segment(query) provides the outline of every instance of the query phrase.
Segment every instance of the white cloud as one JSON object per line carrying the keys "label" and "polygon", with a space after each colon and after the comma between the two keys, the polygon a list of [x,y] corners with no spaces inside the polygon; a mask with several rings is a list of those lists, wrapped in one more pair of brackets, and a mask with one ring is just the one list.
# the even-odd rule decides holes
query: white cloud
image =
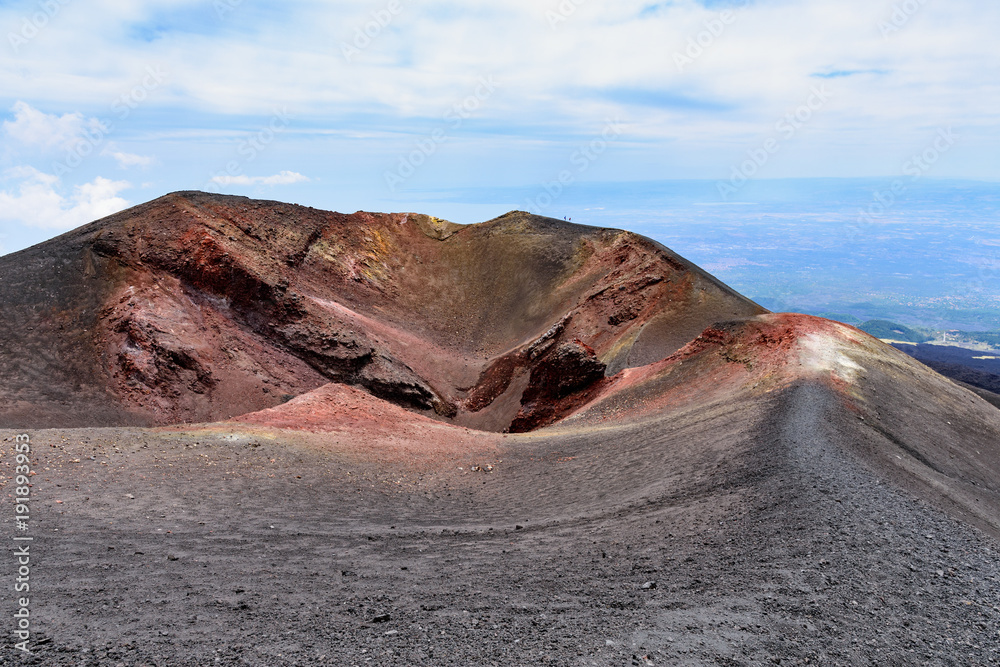
{"label": "white cloud", "polygon": [[66,114],[59,116],[42,112],[22,101],[18,101],[13,105],[14,120],[3,121],[2,132],[8,137],[27,147],[48,150],[54,149],[73,150],[87,133],[93,133],[98,136],[104,136],[104,128],[97,118],[86,118],[79,112]]}
{"label": "white cloud", "polygon": [[[86,5],[67,5],[45,31],[46,47],[26,49],[21,63],[0,64],[0,89],[25,91],[23,95],[98,109],[139,84],[145,64],[162,62],[171,75],[168,88],[157,92],[157,102],[203,111],[239,114],[267,114],[276,102],[305,114],[325,112],[334,105],[346,113],[390,110],[403,115],[438,115],[467,93],[467,83],[491,74],[508,83],[506,99],[496,98],[480,115],[532,123],[544,109],[556,122],[593,117],[592,92],[617,88],[685,89],[691,96],[733,102],[735,113],[767,113],[794,97],[810,72],[843,69],[914,69],[925,86],[911,86],[904,74],[888,76],[869,88],[844,80],[841,87],[857,90],[859,107],[890,118],[970,89],[967,79],[997,60],[990,33],[1000,12],[996,4],[973,0],[925,4],[894,33],[885,38],[878,26],[893,16],[893,3],[864,0],[761,0],[735,10],[738,18],[720,29],[719,10],[693,0],[677,0],[650,11],[653,0],[625,0],[615,3],[514,0],[458,6],[448,0],[408,3],[383,26],[371,23],[386,4],[360,0],[331,3],[298,0],[273,13],[250,3],[228,3],[232,10],[218,16],[207,2],[203,17],[183,9],[194,2],[129,3],[106,0],[98,13]],[[689,112],[663,118],[641,108],[633,108],[641,127],[672,126],[681,137],[699,120]],[[997,99],[989,85],[979,101],[962,100],[963,108],[989,119]],[[693,64],[678,72],[674,57],[700,38],[706,46]],[[341,52],[344,44],[361,51],[348,62]],[[147,30],[148,38],[123,37]],[[551,12],[566,14],[552,25]]]}
{"label": "white cloud", "polygon": [[71,196],[65,197],[60,192],[60,178],[41,172],[31,167],[17,167],[4,173],[5,180],[20,179],[15,192],[0,189],[0,219],[28,226],[56,230],[67,230],[117,212],[129,206],[129,201],[116,195],[122,190],[129,188],[131,184],[125,181],[113,181],[99,176],[90,182],[73,187]]}
{"label": "white cloud", "polygon": [[105,149],[100,155],[114,158],[122,169],[127,169],[131,167],[148,167],[154,163],[154,158],[140,155]]}
{"label": "white cloud", "polygon": [[244,175],[233,176],[225,175],[216,176],[212,178],[212,182],[222,186],[231,185],[285,185],[303,182],[308,182],[312,180],[300,173],[284,170],[277,174],[269,176],[262,176],[252,177]]}
{"label": "white cloud", "polygon": [[[521,0],[463,3],[441,0],[401,3],[402,10],[388,19],[385,2],[292,0],[284,4],[229,2],[232,11],[217,14],[214,4],[189,0],[151,0],[147,3],[95,0],[96,4],[70,3],[17,58],[0,58],[0,91],[47,109],[79,109],[114,123],[130,147],[188,175],[206,161],[221,169],[231,148],[213,135],[254,133],[278,107],[287,107],[295,120],[282,142],[318,126],[378,139],[339,144],[343,163],[354,164],[383,152],[388,167],[452,107],[473,93],[480,78],[494,76],[500,87],[449,140],[455,145],[464,138],[478,141],[482,180],[538,162],[543,149],[573,151],[577,137],[593,134],[610,116],[626,118],[633,164],[649,164],[629,177],[719,176],[773,130],[774,122],[801,104],[811,86],[826,80],[835,97],[794,141],[803,145],[803,161],[774,160],[766,176],[890,173],[938,127],[956,126],[969,150],[966,165],[992,165],[1000,142],[995,130],[1000,86],[985,73],[1000,68],[1000,51],[994,46],[1000,3],[969,0],[918,3],[860,0],[761,0],[715,4],[693,0],[622,0],[616,3]],[[319,176],[330,169],[315,156],[329,151],[316,140],[301,140],[306,161],[294,161],[284,152],[280,165]],[[895,5],[920,5],[893,33],[883,34],[879,24],[892,19]],[[170,77],[153,95],[141,86],[148,66],[161,67]],[[52,136],[72,136],[72,125],[85,122],[83,115],[43,116],[44,124],[60,121],[69,128]],[[37,142],[49,135],[35,131],[26,107],[14,123]],[[448,146],[425,172],[450,163],[457,151]],[[965,176],[998,174],[997,167],[969,166]],[[111,106],[125,96],[131,115],[123,119]],[[20,13],[0,7],[0,18],[18,26]],[[735,6],[735,18],[719,25],[723,4]],[[226,185],[263,184],[250,177],[233,177]],[[505,146],[541,145],[512,155]],[[815,75],[868,71],[824,80]],[[677,54],[698,54],[680,68]],[[343,45],[360,50],[347,60]],[[463,161],[451,171],[470,174]],[[566,13],[553,25],[550,12]],[[266,174],[277,167],[254,166]]]}

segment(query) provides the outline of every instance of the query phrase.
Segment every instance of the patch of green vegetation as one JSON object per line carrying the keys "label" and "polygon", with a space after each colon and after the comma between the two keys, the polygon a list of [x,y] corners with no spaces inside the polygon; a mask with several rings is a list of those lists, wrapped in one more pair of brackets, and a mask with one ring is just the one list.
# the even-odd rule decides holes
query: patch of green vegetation
{"label": "patch of green vegetation", "polygon": [[962,334],[965,336],[973,340],[987,344],[993,347],[1000,347],[1000,331],[994,331],[992,332],[969,332]]}
{"label": "patch of green vegetation", "polygon": [[933,336],[919,330],[908,327],[904,325],[886,320],[870,320],[858,325],[858,328],[867,333],[878,338],[895,340],[905,342],[922,343],[932,340]]}

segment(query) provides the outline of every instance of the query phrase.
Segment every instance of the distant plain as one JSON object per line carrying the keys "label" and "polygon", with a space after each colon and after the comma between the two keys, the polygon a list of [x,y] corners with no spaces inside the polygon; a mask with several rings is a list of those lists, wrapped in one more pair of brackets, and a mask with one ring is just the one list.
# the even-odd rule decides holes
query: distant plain
{"label": "distant plain", "polygon": [[[715,180],[573,183],[551,198],[544,187],[477,188],[409,192],[405,196],[426,201],[421,210],[439,212],[474,204],[477,209],[522,209],[585,224],[626,228],[663,243],[769,309],[819,315],[855,324],[872,319],[886,319],[933,330],[1000,331],[1000,182],[916,180],[903,176],[894,178],[752,180],[725,201]],[[901,195],[892,195],[893,182],[903,185]]]}

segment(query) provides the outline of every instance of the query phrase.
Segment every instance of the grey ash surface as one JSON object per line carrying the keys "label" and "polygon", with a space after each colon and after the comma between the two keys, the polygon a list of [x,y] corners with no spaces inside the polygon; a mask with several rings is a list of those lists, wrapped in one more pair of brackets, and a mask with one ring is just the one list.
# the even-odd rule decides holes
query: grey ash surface
{"label": "grey ash surface", "polygon": [[[560,436],[537,434],[489,474],[463,471],[415,473],[328,459],[265,442],[237,445],[190,442],[142,430],[38,431],[39,479],[32,610],[36,656],[24,659],[5,644],[0,655],[2,664],[81,665],[988,665],[1000,662],[1000,543],[885,482],[851,453],[850,424],[828,390],[804,384],[758,403],[717,406],[660,424]],[[11,594],[3,597],[2,617],[13,614]],[[10,558],[4,558],[2,574],[9,581]]]}

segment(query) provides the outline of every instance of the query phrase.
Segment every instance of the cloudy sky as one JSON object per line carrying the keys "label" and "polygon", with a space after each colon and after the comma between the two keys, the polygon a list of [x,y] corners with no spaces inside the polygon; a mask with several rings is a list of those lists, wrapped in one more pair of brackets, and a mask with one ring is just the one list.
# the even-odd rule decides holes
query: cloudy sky
{"label": "cloudy sky", "polygon": [[467,223],[500,214],[493,203],[427,209],[419,193],[479,186],[544,186],[564,175],[574,183],[695,178],[723,182],[743,174],[752,178],[894,176],[949,137],[947,156],[927,166],[927,177],[1000,180],[1000,144],[995,116],[1000,106],[1000,52],[996,38],[1000,6],[995,0],[675,0],[363,0],[262,2],[258,0],[0,0],[0,252],[11,252],[133,204],[176,190],[199,189],[290,201],[335,210],[423,210]]}

